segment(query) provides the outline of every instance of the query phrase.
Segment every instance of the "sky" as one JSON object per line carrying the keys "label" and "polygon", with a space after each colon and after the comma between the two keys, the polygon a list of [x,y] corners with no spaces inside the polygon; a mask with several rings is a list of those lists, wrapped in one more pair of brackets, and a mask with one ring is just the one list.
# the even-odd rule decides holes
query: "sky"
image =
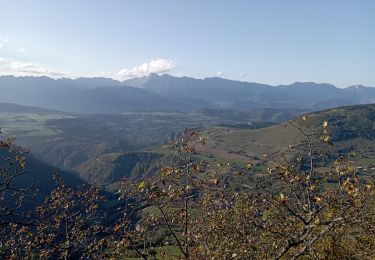
{"label": "sky", "polygon": [[0,75],[25,75],[59,77],[86,77],[103,76],[122,80],[154,73],[201,78],[217,76],[235,80],[265,83],[275,85],[292,83],[298,81],[308,81],[332,83],[339,87],[360,84],[375,87],[375,1],[371,0],[272,0],[227,0],[191,0],[187,1],[165,0],[135,0],[131,1],[121,0],[0,0]]}

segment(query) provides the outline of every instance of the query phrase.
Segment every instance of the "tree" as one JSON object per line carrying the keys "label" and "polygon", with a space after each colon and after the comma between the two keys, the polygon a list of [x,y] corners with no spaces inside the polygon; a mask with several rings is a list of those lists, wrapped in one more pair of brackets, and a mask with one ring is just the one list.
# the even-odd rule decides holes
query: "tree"
{"label": "tree", "polygon": [[[201,182],[199,175],[202,171],[202,163],[195,160],[194,155],[196,154],[195,147],[197,143],[204,143],[205,139],[198,135],[198,133],[188,128],[181,139],[174,142],[171,148],[171,155],[167,164],[161,167],[158,175],[154,176],[147,180],[144,180],[135,185],[129,185],[125,179],[122,183],[121,193],[122,193],[121,199],[129,200],[129,197],[133,199],[130,206],[132,210],[129,210],[129,203],[126,203],[127,208],[124,214],[124,218],[117,229],[122,231],[122,238],[121,243],[128,248],[136,251],[141,258],[147,259],[156,255],[154,248],[161,247],[167,245],[175,245],[180,256],[189,259],[190,257],[190,247],[193,242],[189,228],[194,220],[190,218],[194,214],[194,210],[197,205],[196,200],[199,195],[199,189]],[[144,215],[136,224],[132,225],[131,223],[137,213],[144,209],[146,209]]]}
{"label": "tree", "polygon": [[[25,200],[32,199],[35,195],[35,191],[32,186],[24,187],[17,182],[21,176],[25,174],[26,158],[25,156],[28,151],[14,144],[14,138],[11,137],[4,140],[0,140],[0,160],[1,158],[0,172],[0,225],[4,226],[11,223],[20,223],[20,219],[21,209],[24,205]],[[22,223],[26,225],[28,223]],[[0,133],[1,135],[1,128]]]}
{"label": "tree", "polygon": [[[351,257],[362,258],[370,258],[375,255],[374,232],[374,208],[369,205],[375,200],[372,184],[368,183],[362,183],[353,162],[348,155],[334,155],[333,151],[328,148],[333,145],[329,139],[328,122],[324,122],[322,134],[318,140],[312,140],[317,135],[307,133],[302,126],[291,125],[297,128],[306,139],[306,144],[303,148],[302,153],[296,153],[295,159],[283,161],[268,169],[268,174],[271,185],[262,185],[262,189],[249,193],[243,192],[232,197],[226,197],[223,201],[233,201],[225,206],[215,204],[211,194],[207,193],[204,205],[205,210],[201,216],[200,223],[196,225],[199,240],[204,242],[204,247],[198,247],[197,258],[221,257],[239,259],[257,258],[264,259],[296,259],[303,256],[314,259]],[[369,247],[358,252],[355,248],[340,251],[336,248],[351,244],[359,245],[361,241],[365,241]],[[327,250],[327,245],[336,246],[335,250]],[[325,144],[324,149],[320,151],[321,143]]]}
{"label": "tree", "polygon": [[102,233],[106,230],[99,224],[102,217],[95,214],[99,204],[103,199],[98,188],[93,187],[73,189],[65,185],[58,175],[55,174],[56,186],[42,204],[36,207],[29,201],[37,197],[37,192],[33,185],[25,187],[22,182],[27,163],[26,156],[27,150],[15,145],[13,137],[0,142],[1,156],[3,163],[0,168],[0,190],[2,195],[0,199],[0,256],[5,259],[33,258],[58,258],[71,259],[88,255],[95,256],[102,254],[100,244]]}
{"label": "tree", "polygon": [[[305,143],[299,147],[289,148],[300,150],[293,152],[292,158],[282,160],[270,167],[264,175],[269,180],[257,183],[253,188],[234,193],[220,178],[216,172],[205,169],[204,164],[193,156],[195,152],[194,145],[205,140],[193,131],[187,132],[183,139],[174,144],[173,157],[167,166],[161,167],[160,175],[149,180],[140,182],[136,187],[142,207],[150,209],[148,214],[143,215],[134,231],[139,240],[131,245],[145,260],[153,256],[150,250],[168,244],[173,244],[179,250],[181,258],[190,259],[229,258],[234,259],[294,259],[302,257],[319,258],[349,256],[367,258],[375,255],[374,232],[374,207],[370,205],[374,200],[372,183],[363,183],[349,154],[336,154],[333,148],[334,144],[330,141],[328,122],[324,122],[321,133],[310,132],[302,125],[307,118],[303,117],[300,125],[293,124],[289,126],[297,128],[305,138]],[[360,245],[360,241],[366,241],[369,246],[365,251],[362,247],[360,253],[354,249],[338,250],[355,241],[356,246]],[[156,230],[165,230],[160,241],[155,240]],[[326,244],[332,245],[336,250],[328,250]]]}

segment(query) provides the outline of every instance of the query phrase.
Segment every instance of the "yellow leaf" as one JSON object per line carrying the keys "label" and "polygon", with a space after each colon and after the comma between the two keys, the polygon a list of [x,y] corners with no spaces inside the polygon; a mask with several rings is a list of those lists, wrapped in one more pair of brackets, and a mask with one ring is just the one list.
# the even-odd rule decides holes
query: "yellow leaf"
{"label": "yellow leaf", "polygon": [[321,200],[321,198],[319,197],[314,197],[315,202],[319,203]]}
{"label": "yellow leaf", "polygon": [[121,226],[122,225],[118,224],[112,229],[116,232],[119,231],[121,228]]}
{"label": "yellow leaf", "polygon": [[142,192],[144,190],[145,186],[145,182],[143,181],[139,183],[138,187],[138,191]]}
{"label": "yellow leaf", "polygon": [[281,203],[285,203],[286,202],[286,198],[284,194],[282,193],[279,194],[279,199]]}
{"label": "yellow leaf", "polygon": [[172,167],[165,167],[161,169],[162,173],[166,176],[168,176],[174,172],[172,171],[174,171]]}
{"label": "yellow leaf", "polygon": [[215,185],[218,185],[219,183],[219,179],[215,178],[211,179],[210,178],[210,182]]}

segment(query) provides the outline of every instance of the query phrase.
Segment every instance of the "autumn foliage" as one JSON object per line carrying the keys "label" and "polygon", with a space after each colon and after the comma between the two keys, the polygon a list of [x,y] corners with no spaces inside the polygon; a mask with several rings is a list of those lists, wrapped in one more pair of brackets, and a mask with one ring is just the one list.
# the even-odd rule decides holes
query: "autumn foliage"
{"label": "autumn foliage", "polygon": [[[292,148],[301,150],[291,158],[283,159],[268,168],[260,181],[236,190],[224,181],[225,175],[212,168],[198,156],[195,148],[197,144],[204,144],[206,140],[195,131],[187,130],[182,138],[171,145],[171,155],[166,165],[161,165],[159,173],[147,179],[134,183],[123,180],[118,198],[117,219],[109,224],[103,205],[107,200],[97,187],[69,188],[56,175],[56,187],[40,206],[23,216],[15,214],[22,208],[25,195],[30,195],[29,190],[14,190],[11,184],[14,179],[21,178],[26,164],[23,153],[15,147],[12,140],[1,142],[1,148],[9,152],[4,160],[4,165],[1,169],[2,193],[12,192],[14,199],[9,207],[9,200],[1,199],[0,254],[2,258],[37,258],[94,259],[132,257],[147,259],[342,259],[372,259],[375,255],[375,222],[374,189],[372,184],[362,180],[349,154],[335,154],[332,149],[334,145],[329,138],[329,122],[323,122],[321,132],[312,134],[301,125],[294,125],[306,139],[304,147]],[[17,171],[9,170],[16,165]],[[301,123],[309,119],[302,118]]]}

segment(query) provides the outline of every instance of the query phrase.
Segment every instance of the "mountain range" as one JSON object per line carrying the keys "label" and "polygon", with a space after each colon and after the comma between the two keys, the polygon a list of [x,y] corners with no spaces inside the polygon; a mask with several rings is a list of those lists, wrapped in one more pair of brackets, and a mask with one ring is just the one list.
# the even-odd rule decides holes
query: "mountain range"
{"label": "mountain range", "polygon": [[288,85],[273,86],[264,84],[229,80],[217,77],[201,79],[186,77],[175,77],[167,74],[163,75],[151,74],[147,76],[121,81],[105,78],[54,79],[46,77],[26,77],[0,76],[0,87],[1,91],[0,102],[18,104],[62,111],[90,113],[116,113],[140,111],[172,111],[193,112],[205,109],[228,109],[246,111],[265,108],[282,109],[296,109],[306,111],[315,111],[334,107],[358,104],[375,103],[375,88],[360,85],[343,88],[338,88],[331,84],[308,82],[298,82]]}

